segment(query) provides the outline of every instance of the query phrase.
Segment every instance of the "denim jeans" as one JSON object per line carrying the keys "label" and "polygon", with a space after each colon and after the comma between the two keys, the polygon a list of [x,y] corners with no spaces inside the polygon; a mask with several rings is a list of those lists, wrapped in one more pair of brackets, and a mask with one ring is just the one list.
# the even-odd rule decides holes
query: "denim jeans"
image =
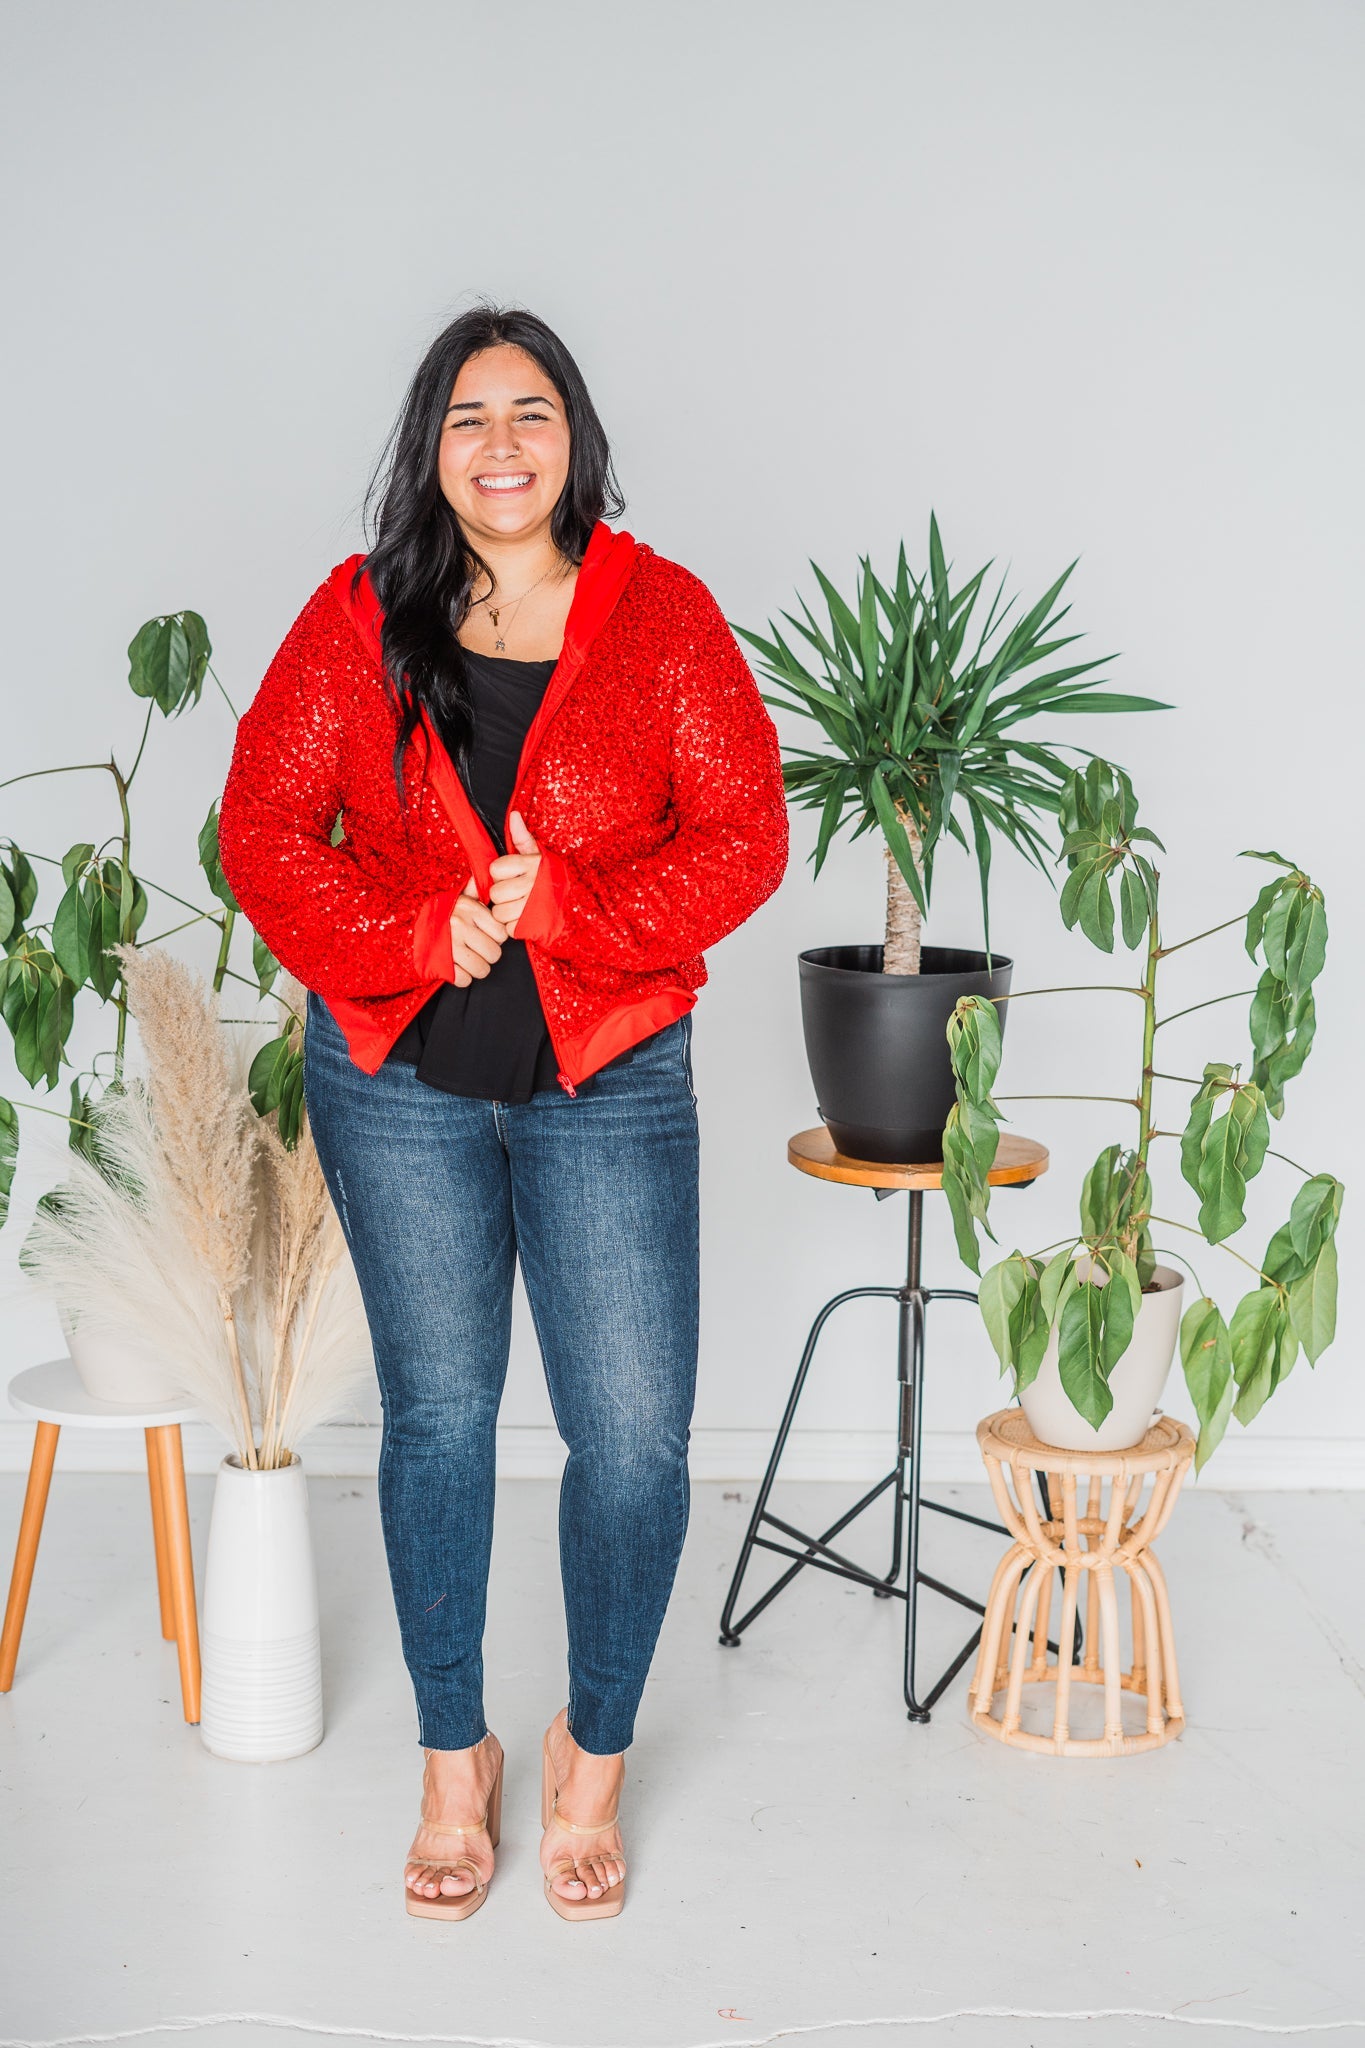
{"label": "denim jeans", "polygon": [[494,1510],[495,1425],[508,1364],[515,1262],[520,1261],[558,1431],[568,1450],[559,1497],[560,1562],[567,1629],[569,1730],[584,1750],[607,1755],[626,1749],[679,1561],[689,1515],[688,1450],[698,1343],[698,1138],[689,1013],[635,1046],[632,1061],[591,1075],[573,1097],[555,1087],[519,1105],[457,1097],[419,1082],[411,1065],[388,1061],[371,1077],[354,1065],[325,1002],[309,993],[304,1051],[304,1097],[323,1172],[353,1257],[373,1345],[383,1409],[378,1501],[404,1656],[415,1689],[421,1744],[436,1749],[464,1749],[485,1735],[482,1642]]}

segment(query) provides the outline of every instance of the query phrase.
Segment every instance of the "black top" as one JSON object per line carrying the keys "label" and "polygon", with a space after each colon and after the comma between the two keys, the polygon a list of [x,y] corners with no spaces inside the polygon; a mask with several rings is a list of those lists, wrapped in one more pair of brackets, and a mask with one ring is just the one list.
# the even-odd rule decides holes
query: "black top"
{"label": "black top", "polygon": [[[417,1079],[455,1095],[521,1103],[540,1090],[557,1086],[557,1066],[525,942],[508,937],[488,975],[463,988],[444,982],[405,1028],[386,1058],[415,1065]],[[557,660],[524,661],[462,649],[473,702],[473,734],[467,791],[501,853],[505,851],[503,828],[525,739]]]}

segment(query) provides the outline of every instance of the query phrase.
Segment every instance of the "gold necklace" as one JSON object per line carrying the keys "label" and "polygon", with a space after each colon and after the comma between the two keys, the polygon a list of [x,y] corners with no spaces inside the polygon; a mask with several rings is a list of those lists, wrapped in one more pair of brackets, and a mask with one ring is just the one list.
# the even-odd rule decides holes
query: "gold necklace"
{"label": "gold necklace", "polygon": [[[500,602],[496,608],[489,605],[488,616],[495,631],[495,651],[505,652],[505,641],[498,629],[500,614],[509,608],[513,613],[520,604],[550,573],[550,567],[516,599],[511,601],[509,606],[507,602]],[[475,601],[480,604],[486,604],[493,594],[491,590],[488,597]]]}

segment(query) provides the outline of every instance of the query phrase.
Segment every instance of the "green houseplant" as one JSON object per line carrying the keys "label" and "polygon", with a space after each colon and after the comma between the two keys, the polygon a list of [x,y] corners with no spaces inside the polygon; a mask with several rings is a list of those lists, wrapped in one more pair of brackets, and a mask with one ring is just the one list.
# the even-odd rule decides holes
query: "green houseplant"
{"label": "green houseplant", "polygon": [[[932,512],[926,573],[914,575],[901,544],[894,581],[884,584],[864,557],[852,604],[812,561],[828,615],[823,624],[801,599],[801,616],[783,612],[796,640],[769,623],[767,636],[734,626],[761,658],[760,673],[779,690],[764,702],[811,718],[824,736],[820,748],[784,748],[784,780],[794,802],[821,814],[812,860],[818,876],[836,832],[880,832],[885,842],[887,890],[884,942],[816,948],[800,955],[803,1023],[820,1110],[841,1150],[873,1160],[935,1159],[954,1090],[943,1043],[944,1022],[961,996],[1007,994],[1012,963],[990,948],[989,879],[993,844],[1003,841],[1047,873],[1051,846],[1044,826],[1057,811],[1069,768],[1058,751],[1085,751],[1029,735],[1040,716],[1167,709],[1150,698],[1100,691],[1098,671],[1110,657],[1051,667],[1051,659],[1081,636],[1055,631],[1070,607],[1057,603],[1075,562],[1008,631],[1003,579],[981,623],[976,609],[990,562],[955,589]],[[981,893],[984,951],[923,945],[938,851],[951,838],[975,860]]]}
{"label": "green houseplant", "polygon": [[[1178,1324],[1182,1362],[1200,1427],[1196,1461],[1201,1468],[1223,1437],[1230,1415],[1247,1425],[1287,1375],[1301,1349],[1313,1365],[1334,1338],[1337,1276],[1335,1236],[1344,1190],[1332,1173],[1312,1173],[1271,1146],[1272,1122],[1283,1117],[1286,1084],[1303,1069],[1317,1028],[1313,984],[1325,960],[1327,929],[1323,892],[1301,868],[1274,851],[1245,855],[1278,869],[1246,912],[1170,945],[1162,938],[1157,837],[1141,824],[1129,778],[1096,759],[1067,778],[1062,798],[1066,876],[1060,903],[1063,919],[1102,951],[1141,949],[1144,976],[1138,986],[1103,985],[1134,1000],[1134,1094],[1099,1098],[1130,1105],[1137,1121],[1132,1144],[1107,1144],[1084,1179],[1075,1235],[1034,1253],[1013,1252],[982,1275],[980,1297],[986,1329],[1040,1440],[1079,1448],[1137,1441],[1147,1426],[1173,1353],[1176,1324],[1159,1299],[1180,1281],[1159,1259],[1194,1268],[1181,1252],[1156,1246],[1154,1232],[1196,1239],[1231,1256],[1253,1282],[1228,1319],[1203,1287]],[[979,1271],[978,1226],[989,1231],[986,1174],[995,1155],[1002,1112],[992,1094],[1001,1052],[998,1005],[972,995],[958,1005],[948,1029],[957,1098],[944,1135],[944,1180],[962,1257]],[[1248,955],[1261,969],[1255,988],[1220,994],[1162,1015],[1157,1003],[1161,964],[1171,955],[1240,923]],[[1250,1062],[1210,1061],[1199,1075],[1169,1073],[1157,1064],[1158,1033],[1176,1017],[1249,996]],[[1302,1178],[1288,1214],[1258,1258],[1230,1241],[1244,1228],[1246,1186],[1270,1157]],[[1147,1381],[1135,1382],[1123,1426],[1106,1436],[1121,1370],[1141,1345],[1149,1322],[1169,1327],[1170,1345]],[[1167,1152],[1198,1202],[1193,1223],[1169,1216],[1170,1198],[1153,1191]],[[1182,1117],[1158,1108],[1158,1093],[1194,1089]]]}
{"label": "green houseplant", "polygon": [[[61,857],[23,848],[12,836],[0,836],[0,1014],[12,1037],[15,1064],[30,1093],[25,1098],[0,1097],[0,1224],[8,1213],[19,1148],[20,1113],[57,1116],[66,1122],[70,1147],[97,1168],[102,1167],[98,1109],[109,1093],[123,1089],[129,1003],[120,946],[155,947],[172,934],[208,921],[219,934],[212,986],[216,995],[229,979],[249,987],[258,999],[269,994],[280,968],[259,936],[252,933],[252,975],[237,973],[230,961],[239,912],[218,860],[216,799],[197,837],[199,864],[217,907],[205,910],[139,873],[134,864],[132,791],[143,762],[154,713],[176,719],[200,700],[206,674],[212,676],[210,640],[202,616],[187,610],[149,620],[129,645],[128,687],[147,706],[131,767],[121,768],[116,756],[33,770],[5,779],[0,789],[43,775],[94,772],[110,777],[118,808],[118,829],[102,840],[76,842]],[[293,1025],[260,1048],[251,1068],[252,1101],[259,1115],[275,1112],[280,1139],[291,1149],[297,1141],[302,1107],[302,1061]],[[113,1009],[113,1042],[96,1053],[89,1068],[70,1075],[67,1108],[58,1109],[36,1100],[41,1089],[53,1094],[69,1066],[68,1044],[81,1003]],[[189,913],[161,932],[145,935],[150,890]],[[67,1324],[72,1351],[93,1392],[113,1391],[92,1351],[85,1351]],[[44,909],[40,873],[50,870],[59,887]],[[107,1367],[125,1388],[134,1364],[126,1359]],[[39,1210],[61,1206],[62,1188],[43,1194]]]}

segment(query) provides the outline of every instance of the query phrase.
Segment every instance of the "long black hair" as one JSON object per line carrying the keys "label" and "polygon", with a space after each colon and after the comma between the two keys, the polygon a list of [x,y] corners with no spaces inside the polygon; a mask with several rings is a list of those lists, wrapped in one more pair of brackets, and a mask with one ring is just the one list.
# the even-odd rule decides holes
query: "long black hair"
{"label": "long black hair", "polygon": [[515,345],[529,356],[563,399],[570,433],[569,474],[551,517],[551,540],[569,562],[580,564],[596,521],[621,515],[625,502],[614,474],[609,443],[577,364],[560,337],[530,311],[481,301],[440,332],[419,364],[366,494],[365,510],[374,541],[363,563],[384,613],[382,650],[387,679],[402,718],[392,760],[401,803],[407,808],[401,760],[424,704],[451,744],[457,768],[467,781],[473,725],[472,704],[458,631],[467,614],[474,586],[492,573],[469,542],[439,485],[437,460],[452,387],[467,358],[499,344]]}

